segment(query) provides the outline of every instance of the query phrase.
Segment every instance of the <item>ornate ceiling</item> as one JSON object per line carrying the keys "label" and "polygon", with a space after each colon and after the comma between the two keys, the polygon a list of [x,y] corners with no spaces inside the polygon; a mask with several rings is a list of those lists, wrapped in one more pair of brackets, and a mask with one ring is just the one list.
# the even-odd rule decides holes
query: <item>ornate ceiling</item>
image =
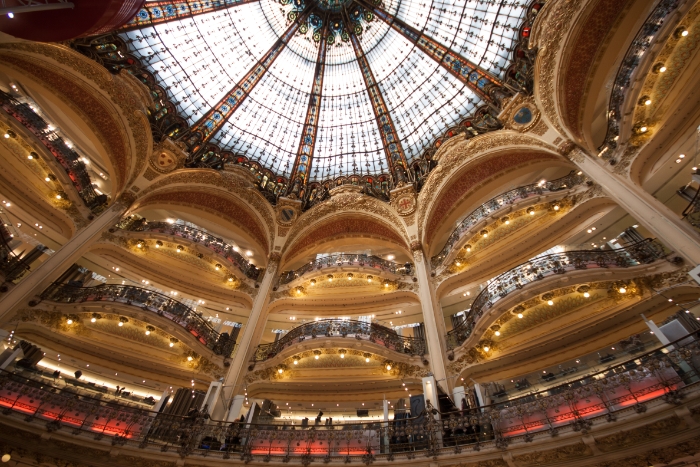
{"label": "ornate ceiling", "polygon": [[226,158],[255,162],[274,175],[303,184],[346,176],[384,174],[397,166],[410,167],[444,131],[476,116],[495,126],[500,100],[507,92],[503,84],[529,3],[525,2],[469,1],[444,0],[429,4],[415,0],[246,0],[221,2],[205,11],[194,12],[188,2],[147,2],[140,14],[120,34],[130,54],[144,65],[167,94],[186,123],[179,135],[199,161],[207,164],[207,152],[227,154]]}

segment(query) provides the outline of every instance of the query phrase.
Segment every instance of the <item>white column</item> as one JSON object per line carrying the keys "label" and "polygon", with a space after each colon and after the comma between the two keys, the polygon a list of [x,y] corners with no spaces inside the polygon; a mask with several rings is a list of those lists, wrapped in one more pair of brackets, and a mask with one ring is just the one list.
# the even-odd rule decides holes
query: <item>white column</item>
{"label": "white column", "polygon": [[445,362],[446,345],[444,339],[446,331],[441,308],[437,302],[430,278],[430,265],[422,250],[414,250],[413,254],[415,263],[416,274],[419,287],[419,294],[425,329],[425,335],[429,353],[430,367],[437,383],[449,394],[449,384],[447,377]]}
{"label": "white column", "polygon": [[[384,429],[388,428],[389,424],[389,402],[385,398],[383,401],[383,411]],[[384,453],[388,453],[389,451],[390,438],[387,432],[384,437]]]}
{"label": "white column", "polygon": [[646,191],[628,179],[615,175],[607,169],[599,158],[586,154],[581,148],[575,148],[569,155],[570,159],[576,164],[592,179],[599,184],[608,196],[615,201],[642,225],[651,232],[662,242],[688,261],[694,266],[700,264],[700,237],[693,231],[691,226],[682,221],[676,214]]}
{"label": "white column", "polygon": [[666,345],[670,344],[670,340],[666,337],[660,329],[652,320],[648,319],[642,314],[640,314],[649,328],[654,335],[661,343],[661,344]]}
{"label": "white column", "polygon": [[222,383],[219,381],[215,381],[210,383],[210,385],[200,408],[200,411],[206,407],[207,414],[211,415],[218,400],[220,396],[220,392],[222,388]]}
{"label": "white column", "polygon": [[461,410],[462,408],[462,399],[466,399],[466,395],[465,388],[464,386],[461,386],[453,388],[453,400],[457,408]]}
{"label": "white column", "polygon": [[17,307],[26,305],[30,298],[41,293],[71,265],[81,257],[106,229],[115,224],[126,211],[130,203],[120,200],[113,203],[111,207],[104,211],[87,226],[75,235],[57,251],[41,264],[0,299],[0,320]]}
{"label": "white column", "polygon": [[[253,354],[266,325],[269,296],[278,264],[278,259],[270,259],[268,266],[253,303],[251,313],[239,338],[236,351],[233,358],[224,382],[223,393],[223,399],[228,405],[234,396],[242,394],[243,384],[250,358]],[[217,401],[216,407],[212,414],[212,419],[219,419],[230,416],[232,407],[223,407],[221,403]]]}
{"label": "white column", "polygon": [[20,346],[16,346],[18,347],[14,350],[9,348],[4,351],[0,357],[0,371],[5,369],[18,358],[22,358],[24,355],[22,350]]}
{"label": "white column", "polygon": [[235,395],[232,402],[231,406],[227,415],[226,421],[230,422],[235,420],[239,418],[243,405],[245,397],[244,395]]}

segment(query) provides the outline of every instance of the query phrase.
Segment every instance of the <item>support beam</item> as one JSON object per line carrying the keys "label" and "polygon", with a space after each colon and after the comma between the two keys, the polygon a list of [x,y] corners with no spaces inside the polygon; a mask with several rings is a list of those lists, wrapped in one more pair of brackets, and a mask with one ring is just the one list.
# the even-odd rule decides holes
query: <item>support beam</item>
{"label": "support beam", "polygon": [[182,20],[187,18],[233,7],[245,4],[258,2],[260,0],[187,0],[175,2],[168,0],[160,0],[162,1],[147,2],[130,21],[114,31],[118,33],[141,29],[147,27],[169,22]]}
{"label": "support beam", "polygon": [[[365,84],[381,136],[389,170],[396,177],[396,181],[403,181],[401,177],[406,177],[405,170],[409,167],[397,133],[396,128],[386,105],[382,94],[376,81],[360,44],[355,34],[351,32],[350,37]],[[346,24],[350,25],[351,23],[346,15]],[[401,166],[403,170],[396,170]]]}
{"label": "support beam", "polygon": [[294,164],[290,176],[289,181],[290,193],[298,190],[308,182],[308,174],[310,173],[318,128],[318,120],[321,104],[327,45],[327,39],[329,16],[327,13],[323,19],[324,23],[317,59],[313,83],[301,138]]}
{"label": "support beam", "polygon": [[301,24],[306,21],[311,10],[308,6],[296,19],[266,53],[240,81],[213,107],[201,118],[181,138],[187,145],[189,149],[193,154],[199,151],[216,133],[241,105],[267,72],[282,51],[291,40]]}
{"label": "support beam", "polygon": [[477,65],[419,31],[377,6],[372,5],[364,0],[358,0],[364,7],[371,11],[379,18],[405,37],[419,49],[434,60],[472,90],[491,106],[496,109],[501,109],[501,99],[513,93],[505,87],[503,82]]}

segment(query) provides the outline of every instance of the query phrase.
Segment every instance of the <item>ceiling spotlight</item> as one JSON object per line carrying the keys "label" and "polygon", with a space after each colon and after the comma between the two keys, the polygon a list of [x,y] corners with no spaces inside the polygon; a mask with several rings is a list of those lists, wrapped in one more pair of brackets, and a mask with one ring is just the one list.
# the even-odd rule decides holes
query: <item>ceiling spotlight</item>
{"label": "ceiling spotlight", "polygon": [[350,273],[347,276],[348,280],[352,280],[354,276],[352,275],[354,274]]}
{"label": "ceiling spotlight", "polygon": [[561,208],[560,207],[559,204],[555,204],[553,207],[554,210],[557,211]]}
{"label": "ceiling spotlight", "polygon": [[390,255],[387,256],[387,260],[392,261],[395,259],[395,256],[390,254]]}
{"label": "ceiling spotlight", "polygon": [[501,335],[500,331],[495,331],[495,336],[499,336]]}
{"label": "ceiling spotlight", "polygon": [[188,356],[187,359],[188,361],[192,361],[193,359],[193,357],[192,356]]}
{"label": "ceiling spotlight", "polygon": [[518,313],[517,316],[520,320],[521,319],[523,318],[523,314],[522,313]]}
{"label": "ceiling spotlight", "polygon": [[488,352],[490,349],[488,345],[485,345],[483,348],[484,352]]}
{"label": "ceiling spotlight", "polygon": [[279,368],[278,371],[279,374],[281,374],[285,371],[281,368]]}
{"label": "ceiling spotlight", "polygon": [[184,249],[184,247],[180,245],[179,244],[176,248],[176,251],[179,253],[183,251]]}
{"label": "ceiling spotlight", "polygon": [[484,230],[481,231],[480,234],[483,238],[487,238],[488,236],[488,231],[484,229]]}
{"label": "ceiling spotlight", "polygon": [[317,285],[316,284],[316,280],[315,279],[311,279],[310,281],[310,285],[313,286]]}
{"label": "ceiling spotlight", "polygon": [[[0,459],[3,463],[6,463],[10,461],[11,459],[11,454],[7,453],[3,455],[2,456]],[[11,13],[7,13],[10,18],[12,18],[15,16]],[[10,16],[11,15],[13,16]]]}
{"label": "ceiling spotlight", "polygon": [[373,280],[373,276],[372,275],[368,275],[367,278],[367,280],[370,284]]}
{"label": "ceiling spotlight", "polygon": [[392,367],[391,364],[387,364],[386,366],[386,370],[389,371],[390,371]]}
{"label": "ceiling spotlight", "polygon": [[625,291],[627,291],[625,287],[620,287],[619,289],[619,293],[623,294],[627,292]]}
{"label": "ceiling spotlight", "polygon": [[215,266],[215,270],[217,270],[217,271],[221,269],[222,267],[222,265],[217,263]]}
{"label": "ceiling spotlight", "polygon": [[532,207],[531,207],[527,209],[527,213],[530,215],[534,215],[535,213],[535,209]]}
{"label": "ceiling spotlight", "polygon": [[73,320],[69,318],[70,319],[67,319],[66,323],[69,325],[73,324]]}
{"label": "ceiling spotlight", "polygon": [[327,276],[327,280],[330,282],[334,280],[332,279],[334,278],[332,274],[328,274]]}
{"label": "ceiling spotlight", "polygon": [[554,304],[553,300],[548,300],[547,304],[550,306],[553,306]]}
{"label": "ceiling spotlight", "polygon": [[589,298],[590,296],[589,292],[586,292],[582,295],[586,298]]}
{"label": "ceiling spotlight", "polygon": [[470,252],[472,248],[471,245],[467,244],[465,247],[466,251],[469,252]]}

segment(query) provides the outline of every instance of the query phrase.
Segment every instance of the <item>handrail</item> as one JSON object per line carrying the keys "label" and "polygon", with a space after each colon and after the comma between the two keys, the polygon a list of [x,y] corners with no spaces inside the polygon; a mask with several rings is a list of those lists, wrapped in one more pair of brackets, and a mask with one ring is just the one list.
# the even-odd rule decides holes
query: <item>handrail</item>
{"label": "handrail", "polygon": [[41,298],[45,300],[63,303],[74,303],[108,301],[137,306],[153,312],[172,321],[185,329],[201,343],[218,355],[229,357],[234,349],[235,341],[226,334],[218,334],[201,315],[188,306],[172,298],[154,291],[134,286],[114,284],[106,284],[94,287],[78,287],[64,284],[62,285],[53,285],[43,292]]}
{"label": "handrail", "polygon": [[413,355],[423,355],[427,353],[427,347],[425,341],[419,338],[399,336],[394,330],[378,324],[352,320],[342,320],[326,319],[303,324],[292,329],[276,342],[258,345],[251,361],[255,362],[268,360],[279,354],[282,350],[308,338],[314,339],[318,336],[331,337],[348,337],[360,340],[366,340],[385,347],[396,352]]}
{"label": "handrail", "polygon": [[647,239],[624,248],[612,250],[582,250],[551,254],[533,259],[515,267],[491,280],[487,287],[483,289],[475,299],[470,309],[465,312],[464,321],[447,333],[447,343],[448,349],[453,349],[459,346],[469,337],[479,318],[498,301],[514,291],[521,289],[528,284],[554,274],[564,274],[569,271],[593,268],[623,268],[652,262],[665,256],[662,246],[652,239]]}
{"label": "handrail", "polygon": [[86,434],[97,440],[109,436],[113,445],[166,450],[172,448],[182,456],[205,455],[227,460],[234,454],[247,462],[254,460],[288,462],[294,457],[306,466],[316,458],[350,462],[356,457],[368,464],[377,459],[393,460],[396,455],[414,456],[419,451],[429,456],[459,452],[457,446],[489,444],[504,450],[514,438],[532,442],[537,435],[556,436],[562,429],[585,433],[596,423],[614,422],[622,411],[645,413],[647,403],[660,400],[677,405],[700,381],[699,371],[693,357],[700,349],[700,343],[691,335],[593,375],[534,394],[501,403],[442,413],[439,420],[427,414],[438,413],[428,401],[427,410],[411,418],[397,413],[393,420],[360,422],[326,425],[310,421],[309,425],[282,425],[267,423],[228,422],[209,420],[205,410],[184,417],[151,411],[78,395],[4,371],[0,373],[0,405],[5,415],[18,414],[28,421],[43,420],[50,432],[65,426],[73,428],[73,435]]}
{"label": "handrail", "polygon": [[295,270],[285,271],[280,274],[278,285],[284,285],[292,281],[308,272],[315,270],[321,270],[326,268],[346,266],[356,266],[373,268],[383,272],[404,276],[413,274],[413,263],[405,263],[404,265],[372,255],[358,254],[340,254],[338,255],[330,255],[317,258],[307,263]]}
{"label": "handrail", "polygon": [[547,192],[551,193],[561,191],[568,188],[572,188],[583,183],[587,178],[583,175],[579,175],[575,170],[563,177],[546,182],[544,185],[537,183],[523,186],[510,190],[495,197],[487,201],[470,213],[467,217],[462,220],[450,235],[441,251],[436,255],[431,258],[431,265],[433,269],[437,268],[448,255],[454,246],[471,228],[482,220],[488,217],[505,206],[530,197],[542,195]]}
{"label": "handrail", "polygon": [[86,206],[94,212],[98,212],[106,206],[108,200],[106,194],[99,195],[95,192],[89,175],[79,155],[65,143],[62,139],[54,130],[50,130],[47,122],[32,110],[28,104],[21,103],[5,92],[0,91],[0,106],[11,116],[37,137],[65,170],[78,193]]}
{"label": "handrail", "polygon": [[235,246],[228,243],[224,240],[205,231],[192,227],[180,224],[157,221],[147,221],[143,219],[134,220],[130,219],[126,219],[119,226],[122,230],[134,232],[149,232],[166,234],[186,239],[202,245],[217,254],[223,257],[242,272],[247,277],[254,280],[259,280],[263,269],[257,267],[248,261],[241,255],[234,250]]}

